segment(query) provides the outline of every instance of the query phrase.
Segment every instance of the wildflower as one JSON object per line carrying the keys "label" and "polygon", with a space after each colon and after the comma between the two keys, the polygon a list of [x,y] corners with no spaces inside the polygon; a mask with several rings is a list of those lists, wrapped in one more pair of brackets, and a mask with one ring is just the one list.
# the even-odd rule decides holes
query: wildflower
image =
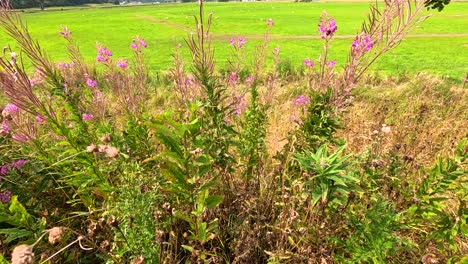
{"label": "wildflower", "polygon": [[85,113],[83,114],[82,115],[82,120],[84,121],[88,121],[94,118],[94,115],[93,114]]}
{"label": "wildflower", "polygon": [[253,80],[252,76],[248,76],[245,81],[246,81],[247,84],[251,84],[253,81]]}
{"label": "wildflower", "polygon": [[304,96],[305,95],[301,95],[294,101],[294,105],[306,105],[310,103],[310,99],[309,98]]}
{"label": "wildflower", "polygon": [[331,60],[333,61],[329,61],[325,64],[329,67],[334,67],[336,64],[336,60]]}
{"label": "wildflower", "polygon": [[230,40],[230,45],[234,45],[235,44],[235,40],[236,39],[232,38]]}
{"label": "wildflower", "polygon": [[3,165],[1,168],[0,166],[0,175],[8,175],[10,172],[10,164],[5,164],[7,165]]}
{"label": "wildflower", "polygon": [[136,36],[138,37],[132,39],[132,43],[130,44],[130,48],[139,51],[141,51],[141,48],[147,48],[147,44],[144,39],[143,40],[140,36]]}
{"label": "wildflower", "polygon": [[93,80],[89,78],[87,78],[86,83],[89,87],[95,88],[97,85],[97,81]]}
{"label": "wildflower", "polygon": [[304,61],[304,65],[308,67],[314,67],[315,64],[313,64],[315,63],[309,60],[310,59],[305,59]]}
{"label": "wildflower", "polygon": [[71,65],[67,63],[63,62],[59,62],[58,64],[57,62],[57,68],[60,69],[67,69],[71,68]]}
{"label": "wildflower", "polygon": [[238,78],[237,74],[234,72],[232,72],[229,76],[228,82],[230,83],[228,84],[235,84],[237,82]]}
{"label": "wildflower", "polygon": [[17,113],[19,110],[19,109],[16,105],[12,104],[7,104],[2,111],[2,113],[3,117],[7,117]]}
{"label": "wildflower", "polygon": [[126,69],[128,66],[128,60],[126,59],[119,59],[116,64],[116,66],[122,69]]}
{"label": "wildflower", "polygon": [[5,120],[2,122],[2,131],[5,133],[9,133],[10,131],[10,129],[8,125]]}
{"label": "wildflower", "polygon": [[62,32],[61,30],[59,33],[62,37],[66,39],[67,38],[73,33],[70,31],[69,31],[68,27],[64,26],[60,27],[62,28]]}
{"label": "wildflower", "polygon": [[112,56],[112,52],[108,50],[106,46],[102,46],[98,44],[98,53],[96,59],[97,62],[101,62],[106,63],[109,61],[109,56],[110,58]]}
{"label": "wildflower", "polygon": [[47,118],[40,114],[37,114],[36,117],[37,122],[40,124],[44,124],[44,122],[46,119]]}
{"label": "wildflower", "polygon": [[140,45],[144,48],[147,48],[147,44],[143,39],[139,39],[138,41]]}
{"label": "wildflower", "polygon": [[10,165],[10,166],[19,170],[20,169],[26,164],[27,164],[27,161],[22,159],[20,159],[20,160],[12,162]]}
{"label": "wildflower", "polygon": [[14,52],[10,52],[11,59],[16,60],[17,54]]}
{"label": "wildflower", "polygon": [[5,190],[4,192],[0,193],[0,201],[5,204],[10,202],[11,198],[11,194],[12,194],[10,190]]}
{"label": "wildflower", "polygon": [[246,42],[245,38],[241,37],[238,38],[238,42],[237,44],[238,48],[242,48],[242,45],[243,47],[246,43]]}
{"label": "wildflower", "polygon": [[243,111],[247,108],[247,105],[244,96],[234,96],[234,104],[235,102],[234,109],[234,115],[239,116],[240,116]]}
{"label": "wildflower", "polygon": [[269,18],[267,21],[267,26],[271,26],[269,27],[274,26],[275,23],[274,22],[272,19],[273,18]]}
{"label": "wildflower", "polygon": [[365,52],[369,51],[373,46],[373,42],[371,37],[363,33],[362,33],[357,36],[356,37],[352,44],[353,51],[356,52],[362,51]]}
{"label": "wildflower", "polygon": [[332,18],[328,19],[325,19],[320,22],[318,31],[320,32],[318,33],[322,33],[322,37],[320,38],[324,39],[327,37],[331,37],[337,31],[336,20]]}

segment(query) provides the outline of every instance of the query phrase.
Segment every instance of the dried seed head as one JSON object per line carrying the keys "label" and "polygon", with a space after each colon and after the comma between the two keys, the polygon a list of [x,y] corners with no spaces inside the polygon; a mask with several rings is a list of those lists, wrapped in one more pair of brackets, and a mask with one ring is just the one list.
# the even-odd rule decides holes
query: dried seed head
{"label": "dried seed head", "polygon": [[421,262],[424,264],[438,264],[439,262],[436,255],[432,253],[428,253],[424,255],[423,255],[421,259]]}
{"label": "dried seed head", "polygon": [[156,238],[159,243],[163,243],[165,240],[165,232],[161,230],[157,230],[156,233]]}
{"label": "dried seed head", "polygon": [[107,147],[105,151],[106,155],[106,157],[113,158],[117,158],[119,154],[119,150],[117,148],[110,146],[108,147]]}
{"label": "dried seed head", "polygon": [[13,264],[32,264],[34,260],[34,258],[33,247],[28,245],[18,245],[20,246],[15,247],[12,253],[12,257],[11,262]]}
{"label": "dried seed head", "polygon": [[112,141],[112,136],[109,134],[105,135],[104,135],[100,137],[100,140],[103,142],[108,143]]}
{"label": "dried seed head", "polygon": [[137,257],[132,260],[131,264],[143,264],[145,263],[144,259],[145,260],[143,256],[141,255]]}
{"label": "dried seed head", "polygon": [[112,227],[118,227],[119,224],[117,218],[114,216],[110,216],[107,220],[107,224]]}
{"label": "dried seed head", "polygon": [[91,153],[98,151],[98,149],[96,145],[94,144],[92,144],[86,147],[86,152]]}
{"label": "dried seed head", "polygon": [[60,227],[55,227],[50,230],[48,239],[49,243],[54,244],[61,241],[60,240],[63,238],[63,229]]}
{"label": "dried seed head", "polygon": [[170,203],[167,202],[163,204],[163,209],[169,214],[173,213],[172,212],[172,208],[170,204]]}

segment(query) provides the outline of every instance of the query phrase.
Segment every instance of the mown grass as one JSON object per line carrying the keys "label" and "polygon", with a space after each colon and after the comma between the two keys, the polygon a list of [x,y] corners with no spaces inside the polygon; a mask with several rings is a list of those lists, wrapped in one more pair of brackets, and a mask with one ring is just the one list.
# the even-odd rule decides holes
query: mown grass
{"label": "mown grass", "polygon": [[[197,11],[197,5],[193,3],[181,4],[130,6],[109,8],[99,7],[74,8],[61,10],[54,9],[46,12],[26,11],[24,17],[34,37],[38,39],[43,47],[55,61],[66,60],[65,43],[57,33],[62,24],[70,28],[86,59],[92,61],[96,54],[95,43],[99,42],[107,46],[118,57],[128,57],[131,53],[129,46],[132,37],[139,34],[149,43],[148,58],[150,67],[155,70],[165,70],[171,66],[173,47],[178,43],[182,43],[194,27],[193,16]],[[207,10],[214,12],[212,29],[216,56],[220,65],[224,65],[230,50],[228,42],[230,38],[237,35],[246,37],[248,55],[260,40],[265,29],[265,19],[272,18],[276,23],[272,31],[273,37],[270,48],[280,47],[283,59],[288,59],[293,67],[301,67],[304,58],[314,59],[318,56],[321,43],[317,38],[303,38],[308,36],[317,37],[317,22],[321,12],[325,10],[336,19],[339,27],[337,34],[346,38],[334,41],[332,56],[336,58],[338,65],[343,65],[347,58],[352,36],[359,32],[360,26],[368,11],[368,3],[207,3]],[[447,75],[455,79],[462,80],[468,70],[467,62],[468,24],[468,3],[452,3],[442,12],[428,11],[432,16],[403,41],[400,47],[382,58],[378,66],[373,69],[388,75],[405,72],[417,73],[422,71],[440,75]],[[14,42],[0,32],[1,44],[14,46]]]}

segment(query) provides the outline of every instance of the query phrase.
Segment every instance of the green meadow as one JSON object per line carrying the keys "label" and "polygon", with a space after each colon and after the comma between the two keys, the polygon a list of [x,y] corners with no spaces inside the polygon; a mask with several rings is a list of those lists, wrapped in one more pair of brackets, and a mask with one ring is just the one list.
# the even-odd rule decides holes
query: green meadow
{"label": "green meadow", "polygon": [[[35,10],[26,10],[23,15],[34,37],[38,39],[44,49],[54,61],[67,60],[65,42],[57,33],[62,25],[68,26],[86,59],[92,61],[96,55],[96,42],[104,44],[114,53],[114,57],[128,57],[132,54],[129,45],[133,36],[140,35],[148,42],[147,56],[149,64],[153,70],[165,70],[171,66],[174,47],[179,43],[183,43],[194,27],[193,15],[197,12],[197,3],[165,4],[122,6],[94,6],[79,8],[55,8],[42,12]],[[319,3],[264,3],[206,3],[206,10],[213,12],[212,32],[218,64],[222,68],[230,51],[229,38],[241,36],[247,39],[247,53],[250,54],[256,44],[261,41],[266,27],[266,20],[271,17],[275,22],[272,32],[273,39],[269,48],[280,47],[282,60],[287,60],[295,67],[301,67],[303,59],[317,59],[322,44],[317,31],[317,22],[323,9],[336,18],[338,27],[337,38],[333,43],[331,56],[337,60],[338,65],[343,65],[347,58],[353,35],[359,33],[361,24],[368,14],[368,3],[335,2]],[[374,66],[374,71],[385,74],[390,74],[427,72],[459,80],[463,79],[468,71],[468,3],[453,2],[441,12],[431,10],[424,13],[431,16],[417,28],[395,49],[381,58],[379,63]],[[16,45],[2,31],[0,35],[1,45]],[[185,53],[188,60],[188,49]]]}

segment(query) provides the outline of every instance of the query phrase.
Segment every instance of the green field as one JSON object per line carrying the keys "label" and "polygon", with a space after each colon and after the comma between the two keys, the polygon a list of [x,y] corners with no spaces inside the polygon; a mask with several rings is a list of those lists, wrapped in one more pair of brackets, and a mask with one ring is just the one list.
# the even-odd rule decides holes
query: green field
{"label": "green field", "polygon": [[[113,52],[115,57],[126,57],[131,55],[129,45],[133,36],[140,35],[150,44],[147,53],[152,68],[156,70],[164,70],[171,66],[171,55],[175,44],[184,42],[194,25],[193,16],[197,11],[197,3],[186,4],[167,4],[136,6],[68,8],[63,10],[57,9],[40,12],[29,10],[23,14],[31,32],[55,61],[66,60],[65,42],[57,33],[62,25],[68,25],[86,58],[92,60],[96,54],[95,43],[99,42],[105,45]],[[276,23],[272,31],[273,37],[270,48],[280,47],[283,59],[289,59],[293,65],[300,67],[304,58],[312,59],[318,57],[321,41],[317,37],[317,23],[321,13],[324,9],[337,20],[338,30],[337,35],[344,37],[335,40],[331,56],[341,65],[346,61],[348,49],[352,41],[351,36],[359,32],[360,26],[368,11],[368,3],[327,3],[207,3],[205,10],[214,12],[212,32],[218,64],[222,67],[226,64],[226,56],[229,52],[229,38],[238,35],[247,38],[247,50],[252,51],[255,44],[261,40],[267,18],[272,18]],[[432,16],[402,42],[398,48],[387,54],[374,66],[374,70],[387,74],[407,72],[415,73],[423,71],[440,75],[447,75],[455,79],[462,79],[468,71],[468,3],[456,2],[450,4],[443,12],[427,11]],[[0,35],[1,45],[9,44],[14,48],[14,44],[2,31]]]}

